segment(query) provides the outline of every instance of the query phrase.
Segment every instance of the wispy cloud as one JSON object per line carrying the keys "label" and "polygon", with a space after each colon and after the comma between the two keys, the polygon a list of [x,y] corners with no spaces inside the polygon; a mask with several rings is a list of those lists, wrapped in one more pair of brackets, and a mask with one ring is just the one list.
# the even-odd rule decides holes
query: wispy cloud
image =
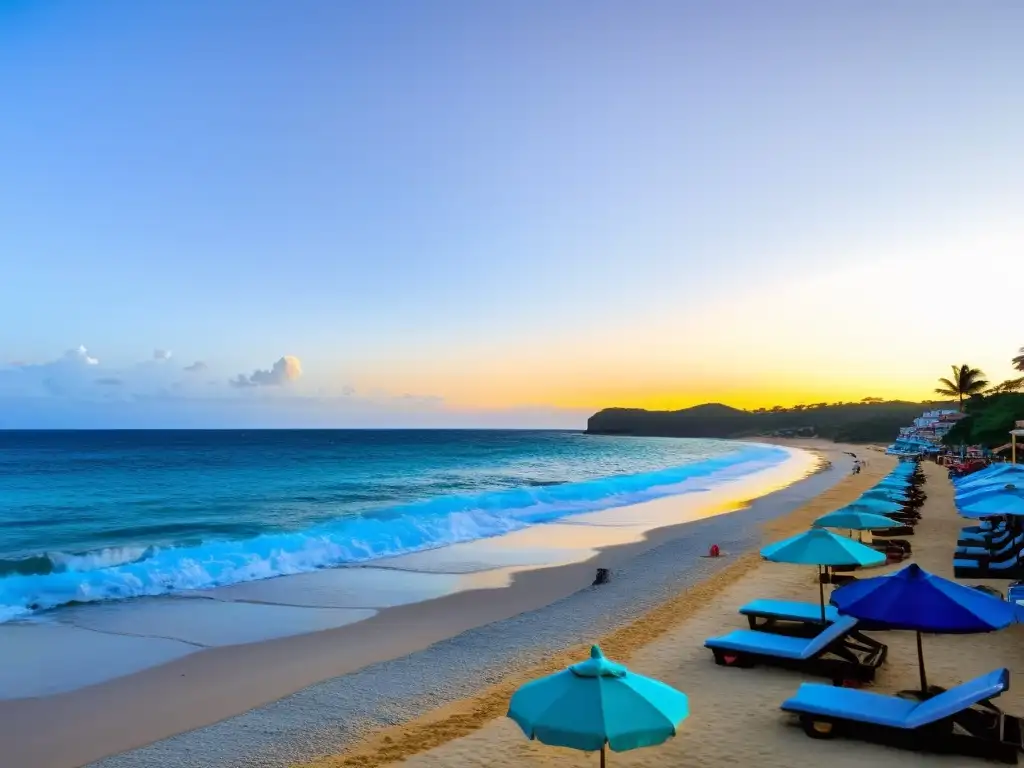
{"label": "wispy cloud", "polygon": [[190,365],[184,367],[183,370],[190,373],[197,373],[205,371],[208,369],[208,365],[203,361],[196,361]]}

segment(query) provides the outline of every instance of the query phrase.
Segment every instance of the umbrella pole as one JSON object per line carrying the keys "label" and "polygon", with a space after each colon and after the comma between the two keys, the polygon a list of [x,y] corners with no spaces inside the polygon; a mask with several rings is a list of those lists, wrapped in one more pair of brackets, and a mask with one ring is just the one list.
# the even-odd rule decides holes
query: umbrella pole
{"label": "umbrella pole", "polygon": [[[823,624],[826,623],[825,601],[824,592],[824,584],[822,578],[822,568],[819,564],[818,569],[818,575],[821,612],[821,620]],[[827,568],[826,566],[825,574],[827,575]]]}
{"label": "umbrella pole", "polygon": [[919,631],[916,633],[917,637],[917,650],[919,659],[920,677],[921,687],[922,693],[927,693],[928,689],[923,652],[921,632]]}
{"label": "umbrella pole", "polygon": [[605,768],[605,746],[606,745],[602,744],[600,755],[600,768]]}

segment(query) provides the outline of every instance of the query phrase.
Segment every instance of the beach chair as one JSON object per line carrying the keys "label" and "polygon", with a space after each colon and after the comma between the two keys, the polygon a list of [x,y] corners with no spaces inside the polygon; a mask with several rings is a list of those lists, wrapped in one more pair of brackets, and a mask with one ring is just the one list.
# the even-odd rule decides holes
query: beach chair
{"label": "beach chair", "polygon": [[[749,625],[752,630],[807,637],[815,637],[821,630],[823,625],[821,608],[819,604],[785,600],[765,599],[756,599],[744,605],[739,609],[739,613],[747,618]],[[825,609],[825,623],[830,624],[840,618],[835,606],[827,605]]]}
{"label": "beach chair", "polygon": [[1004,526],[987,531],[970,531],[965,528],[961,532],[957,543],[959,547],[998,547],[1010,540],[1013,532]]}
{"label": "beach chair", "polygon": [[1024,531],[1011,538],[1006,539],[1001,543],[992,547],[982,546],[960,546],[955,551],[955,559],[971,559],[981,561],[997,561],[1007,559],[1024,547]]}
{"label": "beach chair", "polygon": [[877,537],[890,535],[894,536],[915,535],[914,525],[902,525],[896,527],[884,529],[872,530],[871,532],[872,536]]}
{"label": "beach chair", "polygon": [[797,715],[806,735],[820,739],[843,737],[863,740],[924,752],[959,754],[997,759],[1015,765],[1022,750],[1022,719],[1005,714],[990,701],[1009,688],[1009,671],[999,669],[923,701],[858,690],[811,683],[802,684],[796,695],[781,704],[783,710]]}
{"label": "beach chair", "polygon": [[744,668],[761,665],[774,665],[828,678],[839,684],[852,681],[865,682],[873,680],[877,669],[884,661],[887,651],[887,646],[856,632],[857,621],[849,617],[841,616],[813,637],[803,638],[752,630],[735,630],[725,635],[707,639],[704,646],[712,650],[716,664]]}
{"label": "beach chair", "polygon": [[963,559],[955,556],[953,563],[954,567],[954,577],[958,579],[1000,579],[1015,580],[1024,579],[1024,565],[1015,556],[1003,561],[983,563],[975,559]]}

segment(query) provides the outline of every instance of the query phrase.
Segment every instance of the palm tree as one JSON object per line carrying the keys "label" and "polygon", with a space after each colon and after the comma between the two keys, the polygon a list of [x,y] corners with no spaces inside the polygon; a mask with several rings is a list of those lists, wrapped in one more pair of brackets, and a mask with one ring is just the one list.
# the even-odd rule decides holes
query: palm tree
{"label": "palm tree", "polygon": [[1019,354],[1012,359],[1012,364],[1015,369],[1020,371],[1024,371],[1024,347],[1019,349]]}
{"label": "palm tree", "polygon": [[959,411],[963,411],[964,398],[981,393],[988,387],[989,382],[984,379],[985,374],[979,369],[973,368],[966,364],[960,366],[955,365],[951,366],[953,375],[950,379],[944,378],[939,378],[940,387],[935,389],[936,393],[959,399]]}

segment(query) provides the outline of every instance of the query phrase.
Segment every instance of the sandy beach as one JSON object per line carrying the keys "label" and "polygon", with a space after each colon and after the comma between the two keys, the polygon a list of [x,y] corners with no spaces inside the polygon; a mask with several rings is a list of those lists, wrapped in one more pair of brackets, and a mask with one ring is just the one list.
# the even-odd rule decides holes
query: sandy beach
{"label": "sandy beach", "polygon": [[[966,765],[968,758],[921,755],[853,741],[822,742],[809,739],[779,710],[779,704],[796,690],[803,677],[795,672],[759,668],[742,670],[717,667],[702,644],[704,638],[745,626],[735,609],[750,599],[769,596],[813,601],[816,590],[813,575],[805,568],[766,563],[749,554],[698,587],[682,593],[631,624],[598,639],[608,656],[627,662],[634,670],[661,679],[689,694],[692,713],[677,738],[660,747],[612,755],[610,765],[634,766],[755,764],[767,768],[822,762],[835,766],[885,766]],[[420,768],[455,766],[596,766],[596,756],[530,743],[504,713],[510,693],[525,680],[560,669],[586,652],[582,646],[481,691],[479,695],[427,715],[411,724],[378,733],[352,750],[308,764],[312,768],[368,767],[400,764]],[[925,654],[930,678],[948,687],[1002,665],[1014,675],[1024,671],[1024,651],[1020,627],[989,635],[925,637]],[[952,578],[950,552],[962,520],[954,512],[951,486],[942,467],[926,464],[928,499],[913,542],[915,562],[932,571]],[[803,529],[811,519],[851,498],[892,467],[892,459],[871,453],[867,469],[764,530],[766,541]],[[913,687],[918,677],[913,633],[885,633],[890,652],[873,689],[884,692]],[[1024,694],[1012,691],[1000,697],[1000,705],[1010,713],[1024,712]]]}

